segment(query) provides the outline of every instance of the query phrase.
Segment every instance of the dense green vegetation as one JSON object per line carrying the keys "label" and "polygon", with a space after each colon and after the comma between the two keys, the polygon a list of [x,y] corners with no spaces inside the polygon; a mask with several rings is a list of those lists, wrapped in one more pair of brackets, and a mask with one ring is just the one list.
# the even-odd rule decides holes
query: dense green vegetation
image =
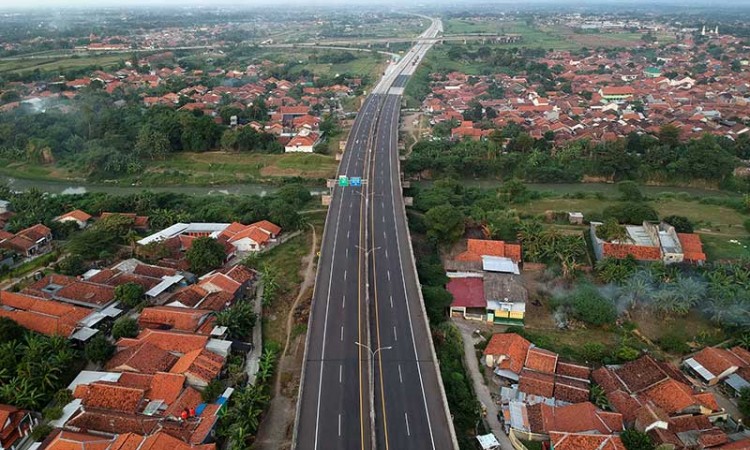
{"label": "dense green vegetation", "polygon": [[[11,161],[28,161],[43,165],[53,163],[95,179],[141,172],[148,161],[162,159],[173,152],[190,151],[201,152],[222,147],[231,151],[274,152],[278,153],[284,151],[273,136],[257,132],[250,127],[236,132],[216,123],[211,116],[159,106],[147,109],[123,92],[111,95],[92,87],[83,90],[68,108],[74,109],[75,114],[51,108],[41,115],[33,107],[22,107],[0,115],[0,158]],[[252,119],[266,119],[266,111],[261,101],[258,107],[243,113]],[[227,106],[218,110],[220,114],[233,115],[238,112]],[[125,106],[114,104],[121,100],[126,100]]]}
{"label": "dense green vegetation", "polygon": [[[417,143],[404,166],[406,172],[413,175],[429,172],[433,176],[454,176],[464,178],[520,178],[530,182],[576,182],[587,176],[617,181],[634,180],[653,182],[691,183],[697,181],[719,184],[728,187],[747,189],[747,183],[732,177],[736,158],[746,159],[750,154],[750,137],[737,138],[737,141],[706,135],[699,139],[683,143],[670,138],[676,131],[669,125],[663,126],[659,137],[631,135],[627,138],[612,142],[593,143],[586,140],[571,142],[554,151],[546,139],[535,140],[513,124],[503,129],[493,131],[487,141],[422,141]],[[505,149],[502,143],[509,138]]]}
{"label": "dense green vegetation", "polygon": [[80,369],[80,355],[63,336],[47,337],[27,331],[11,320],[0,317],[0,403],[36,410],[47,404],[59,390],[64,388],[77,374]]}

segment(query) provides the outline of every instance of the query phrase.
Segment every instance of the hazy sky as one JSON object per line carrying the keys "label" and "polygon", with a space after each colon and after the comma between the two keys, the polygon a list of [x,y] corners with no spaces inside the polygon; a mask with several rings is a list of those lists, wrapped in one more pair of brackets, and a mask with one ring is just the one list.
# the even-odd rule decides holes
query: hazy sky
{"label": "hazy sky", "polygon": [[[436,4],[445,5],[453,5],[463,3],[478,3],[517,4],[517,0],[421,0],[404,2],[403,0],[0,0],[0,10],[7,8],[52,7],[72,7],[85,6],[89,7],[132,6],[213,6],[236,5],[253,6],[299,4],[309,7],[319,5],[387,4],[393,4],[413,6],[423,6]],[[608,4],[629,5],[646,4],[650,5],[657,4],[695,5],[705,7],[715,6],[720,7],[730,5],[736,6],[749,4],[750,0],[732,0],[728,3],[720,0],[558,0],[525,0],[523,4],[536,3],[555,3],[559,5],[568,4],[572,6],[584,4],[595,4],[599,5]]]}

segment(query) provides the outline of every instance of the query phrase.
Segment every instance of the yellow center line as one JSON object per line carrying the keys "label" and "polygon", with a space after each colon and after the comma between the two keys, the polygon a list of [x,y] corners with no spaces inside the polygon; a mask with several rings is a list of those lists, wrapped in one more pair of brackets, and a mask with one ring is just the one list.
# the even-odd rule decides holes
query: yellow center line
{"label": "yellow center line", "polygon": [[[364,203],[360,198],[360,215],[359,248],[357,249],[358,257],[358,338],[357,342],[362,344],[362,327],[361,323],[362,311],[362,303],[361,299],[362,295],[362,261],[363,257],[362,253],[363,243],[365,233],[366,223],[363,227]],[[365,441],[366,443],[364,419],[365,412],[365,407],[363,395],[363,390],[362,351],[362,346],[358,344],[358,366],[359,388],[360,418],[360,435],[361,449],[366,450]],[[367,257],[365,253],[364,258]]]}
{"label": "yellow center line", "polygon": [[[383,417],[383,424],[386,450],[389,450],[389,444],[387,422],[387,417],[385,405],[385,400],[382,361],[382,356],[378,358],[381,399],[381,405]],[[373,275],[374,302],[376,325],[377,348],[381,348],[380,326],[379,321],[377,282],[377,277]],[[371,206],[370,216],[372,229],[371,238],[372,249],[375,249],[375,232],[374,209],[374,200]],[[376,151],[374,148],[371,166],[373,177],[369,179],[374,182],[374,167]],[[372,273],[376,275],[376,252],[373,251],[372,261],[373,267]],[[377,129],[374,136],[377,141]],[[368,180],[368,184],[372,182]],[[385,110],[385,101],[384,108]]]}

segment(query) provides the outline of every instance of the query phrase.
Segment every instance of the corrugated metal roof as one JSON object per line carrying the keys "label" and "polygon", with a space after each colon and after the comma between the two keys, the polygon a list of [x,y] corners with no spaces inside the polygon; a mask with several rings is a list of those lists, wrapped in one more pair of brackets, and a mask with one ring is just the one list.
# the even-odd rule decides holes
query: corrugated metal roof
{"label": "corrugated metal roof", "polygon": [[713,374],[707,369],[698,362],[692,358],[688,358],[683,363],[687,365],[692,369],[705,380],[708,381],[714,379],[715,375]]}
{"label": "corrugated metal roof", "polygon": [[482,258],[483,270],[493,272],[520,274],[519,266],[509,258],[483,255]]}

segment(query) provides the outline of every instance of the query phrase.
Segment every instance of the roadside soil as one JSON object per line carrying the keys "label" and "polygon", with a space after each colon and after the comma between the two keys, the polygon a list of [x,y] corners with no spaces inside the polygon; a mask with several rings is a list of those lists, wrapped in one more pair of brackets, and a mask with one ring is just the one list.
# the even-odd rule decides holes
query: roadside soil
{"label": "roadside soil", "polygon": [[315,279],[316,255],[318,248],[318,232],[312,225],[312,241],[310,251],[303,259],[301,273],[303,280],[300,286],[298,294],[287,316],[285,325],[286,341],[279,360],[277,373],[274,384],[273,394],[269,409],[260,425],[257,436],[252,448],[260,450],[286,450],[291,448],[297,397],[303,361],[306,332],[301,332],[302,328],[307,324]]}

